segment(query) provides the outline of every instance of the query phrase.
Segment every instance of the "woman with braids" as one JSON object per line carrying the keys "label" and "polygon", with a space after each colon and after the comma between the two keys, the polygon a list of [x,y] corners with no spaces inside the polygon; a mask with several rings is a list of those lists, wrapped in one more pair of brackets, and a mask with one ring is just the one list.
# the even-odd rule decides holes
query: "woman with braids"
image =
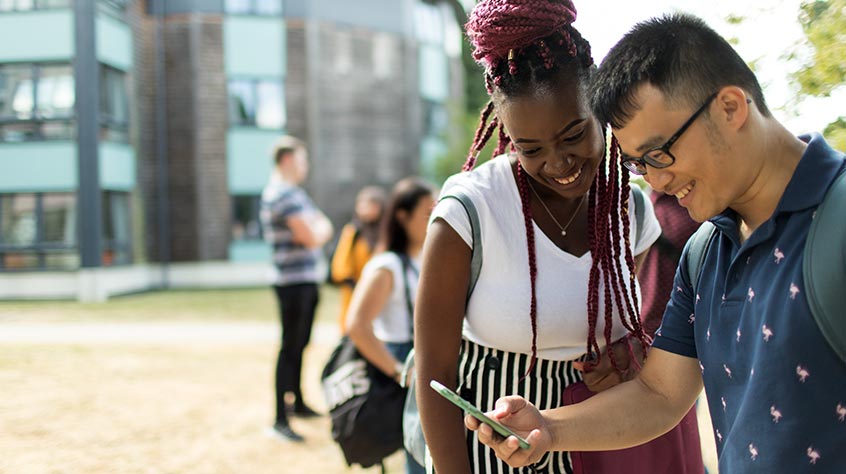
{"label": "woman with braids", "polygon": [[[424,249],[415,321],[417,396],[425,437],[437,473],[531,472],[511,469],[464,427],[461,411],[427,387],[431,378],[440,381],[483,410],[492,410],[497,398],[518,393],[541,410],[561,406],[565,387],[583,380],[593,392],[602,391],[630,378],[639,367],[650,341],[639,320],[639,297],[634,268],[661,232],[648,199],[642,199],[643,210],[636,211],[627,173],[622,173],[615,139],[607,147],[605,126],[593,118],[586,101],[587,82],[594,68],[589,45],[572,25],[577,13],[569,0],[482,0],[475,6],[466,27],[476,58],[485,68],[485,80],[491,100],[481,115],[481,122],[463,171],[446,182],[441,196],[464,194],[478,211],[480,242],[473,242],[470,218],[460,200],[443,198],[434,209]],[[530,470],[547,473],[573,473],[569,453],[553,452],[545,454]],[[482,268],[469,298],[471,251],[477,244],[482,250]],[[494,159],[473,169],[479,152],[495,133],[499,139]],[[698,472],[677,465],[660,472],[676,473],[702,472],[700,459]],[[640,223],[629,217],[641,213]]]}

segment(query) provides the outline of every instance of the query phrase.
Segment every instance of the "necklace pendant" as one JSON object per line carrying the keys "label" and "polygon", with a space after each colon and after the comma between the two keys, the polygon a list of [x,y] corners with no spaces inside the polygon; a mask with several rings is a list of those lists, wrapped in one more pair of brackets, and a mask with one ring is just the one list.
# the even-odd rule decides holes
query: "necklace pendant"
{"label": "necklace pendant", "polygon": [[567,233],[566,230],[562,230],[561,233],[561,235],[566,237]]}

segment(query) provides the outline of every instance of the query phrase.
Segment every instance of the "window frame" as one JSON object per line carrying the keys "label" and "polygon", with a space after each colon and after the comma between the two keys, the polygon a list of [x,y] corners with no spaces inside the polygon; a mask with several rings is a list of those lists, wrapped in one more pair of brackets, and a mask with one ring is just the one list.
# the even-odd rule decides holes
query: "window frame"
{"label": "window frame", "polygon": [[278,17],[283,16],[284,8],[283,0],[274,0],[278,6],[275,12],[268,13],[259,10],[259,2],[263,0],[243,0],[248,4],[246,8],[242,10],[234,10],[230,8],[229,0],[224,0],[223,5],[224,12],[228,15],[247,16]]}
{"label": "window frame", "polygon": [[[264,242],[264,230],[260,219],[261,203],[261,192],[256,193],[239,193],[230,195],[232,214],[230,229],[230,242]],[[235,231],[236,224],[240,224],[243,222],[238,219],[238,212],[239,206],[237,201],[248,197],[252,202],[252,208],[254,212],[255,221],[257,225],[258,233],[258,237],[247,237],[246,225],[243,226],[244,230],[241,237],[236,237]],[[251,221],[244,222],[242,223],[247,224]]]}
{"label": "window frame", "polygon": [[[48,254],[71,253],[76,252],[76,256],[79,257],[79,241],[78,228],[74,234],[72,243],[49,242],[45,241],[45,225],[43,200],[45,194],[64,194],[72,196],[76,210],[78,210],[78,202],[76,193],[68,192],[47,193],[43,192],[23,192],[19,193],[0,193],[0,272],[52,271],[75,271],[79,268],[64,268],[48,267],[46,261]],[[35,238],[33,242],[25,244],[5,244],[3,236],[2,201],[7,198],[21,195],[32,195],[35,199],[34,211],[35,217]],[[34,254],[38,263],[36,267],[6,268],[6,257],[10,254]]]}
{"label": "window frame", "polygon": [[[287,127],[287,105],[285,99],[285,82],[283,77],[232,77],[227,80],[227,117],[229,128],[239,128],[243,127],[261,130],[282,131]],[[259,126],[258,122],[259,112],[259,106],[262,102],[259,93],[260,86],[264,83],[271,83],[278,86],[280,100],[279,105],[281,113],[281,123],[275,127],[267,127]],[[233,103],[232,87],[233,83],[240,83],[248,85],[253,104],[252,116],[243,121],[234,121],[235,116],[232,111]]]}
{"label": "window frame", "polygon": [[[0,143],[15,143],[60,140],[74,140],[76,135],[75,96],[75,77],[73,73],[72,64],[68,62],[27,62],[25,63],[8,63],[0,64],[0,70],[17,68],[28,69],[32,92],[32,103],[29,118],[17,118],[12,115],[6,116],[0,115]],[[40,110],[39,96],[40,83],[46,76],[42,75],[43,70],[52,67],[66,67],[70,68],[74,94],[73,103],[68,113],[59,116],[45,117]],[[5,127],[17,125],[31,125],[19,140],[7,140],[2,131]],[[49,136],[44,130],[47,124],[64,124],[67,128],[65,133],[55,136]],[[15,100],[12,96],[9,100]]]}
{"label": "window frame", "polygon": [[58,0],[31,0],[32,4],[30,7],[21,7],[18,0],[12,0],[13,4],[12,6],[6,7],[0,2],[0,13],[22,12],[39,11],[47,10],[68,9],[72,8],[72,0],[62,0],[65,5],[52,5]]}

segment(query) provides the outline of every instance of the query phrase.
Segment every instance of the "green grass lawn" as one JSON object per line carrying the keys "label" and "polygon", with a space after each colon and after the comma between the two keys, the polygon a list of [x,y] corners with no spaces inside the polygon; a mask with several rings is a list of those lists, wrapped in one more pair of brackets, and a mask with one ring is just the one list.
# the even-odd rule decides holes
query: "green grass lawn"
{"label": "green grass lawn", "polygon": [[[135,322],[142,321],[278,321],[278,311],[274,295],[269,287],[243,289],[183,290],[154,291],[117,297],[103,303],[81,303],[74,301],[0,301],[0,321],[26,321],[30,322],[67,321]],[[338,292],[336,288],[325,285],[321,289],[321,301],[318,308],[317,321],[330,322],[337,319]]]}

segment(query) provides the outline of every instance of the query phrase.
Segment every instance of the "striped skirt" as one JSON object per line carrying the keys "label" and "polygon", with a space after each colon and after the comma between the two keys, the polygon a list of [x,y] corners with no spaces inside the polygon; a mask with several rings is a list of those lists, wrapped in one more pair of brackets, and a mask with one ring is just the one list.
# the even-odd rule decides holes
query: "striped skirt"
{"label": "striped skirt", "polygon": [[[562,405],[562,393],[566,386],[581,380],[581,373],[574,369],[571,361],[562,361],[538,359],[530,374],[521,380],[528,369],[531,355],[501,351],[476,344],[465,339],[462,343],[458,372],[458,387],[460,395],[484,411],[492,411],[498,398],[508,395],[521,395],[540,409],[552,409]],[[525,474],[533,472],[555,474],[573,474],[569,454],[565,452],[548,452],[533,467],[512,468],[496,457],[494,451],[478,441],[476,433],[468,430],[467,437],[467,450],[474,473]]]}

